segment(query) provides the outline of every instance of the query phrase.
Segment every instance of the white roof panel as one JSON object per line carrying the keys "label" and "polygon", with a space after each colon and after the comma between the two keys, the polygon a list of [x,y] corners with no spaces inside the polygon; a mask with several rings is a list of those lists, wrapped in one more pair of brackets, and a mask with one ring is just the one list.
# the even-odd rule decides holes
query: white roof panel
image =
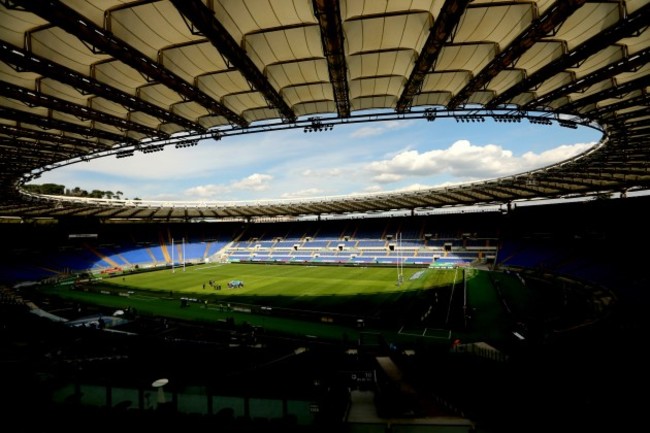
{"label": "white roof panel", "polygon": [[417,57],[417,53],[411,50],[398,50],[396,51],[388,51],[376,52],[360,55],[354,55],[349,57],[348,63],[350,80],[355,80],[361,78],[391,75],[399,75],[408,77],[413,64]]}
{"label": "white roof panel", "polygon": [[488,41],[496,43],[502,48],[506,46],[520,33],[530,25],[535,13],[534,5],[527,2],[518,4],[510,3],[504,3],[500,5],[486,5],[482,7],[469,7],[460,22],[453,39],[453,43],[483,42]]}
{"label": "white roof panel", "polygon": [[329,86],[329,72],[327,62],[324,58],[316,60],[301,60],[293,62],[270,65],[266,68],[268,75],[269,81],[273,84],[275,88],[280,90],[293,85],[303,83],[327,83]]}
{"label": "white roof panel", "polygon": [[618,2],[587,2],[567,19],[562,25],[559,30],[553,37],[554,38],[566,41],[569,51],[573,49],[595,35],[611,26],[620,19],[620,11]]}
{"label": "white roof panel", "polygon": [[424,43],[428,35],[424,30],[430,25],[430,15],[426,13],[413,14],[370,18],[348,22],[344,24],[345,39],[347,47],[346,51],[348,55],[381,50],[394,50],[402,48],[419,49]]}
{"label": "white roof panel", "polygon": [[136,94],[136,90],[141,86],[148,84],[144,76],[134,69],[123,63],[115,61],[111,61],[96,65],[94,69],[94,78],[103,83],[127,93],[132,94]]}
{"label": "white roof panel", "polygon": [[226,71],[228,67],[216,48],[209,42],[203,41],[192,44],[164,49],[161,53],[161,63],[166,67],[189,83],[193,83],[196,76],[206,75],[206,71],[213,71],[217,72]]}
{"label": "white roof panel", "polygon": [[186,43],[200,39],[200,36],[191,34],[185,22],[170,2],[154,2],[141,4],[130,8],[118,9],[110,14],[110,31],[116,36],[127,43],[140,52],[153,60],[157,60],[160,51],[173,45]]}
{"label": "white roof panel", "polygon": [[441,51],[439,58],[435,65],[435,71],[460,70],[464,70],[469,71],[475,74],[481,71],[494,57],[497,50],[497,45],[490,43],[484,43],[480,44],[456,45],[445,46]]}
{"label": "white roof panel", "polygon": [[31,33],[30,42],[32,53],[39,55],[68,68],[85,75],[89,74],[92,65],[111,58],[105,54],[94,54],[84,43],[74,36],[59,28],[54,27]]}
{"label": "white roof panel", "polygon": [[143,100],[152,104],[169,110],[174,104],[184,101],[176,92],[161,84],[150,84],[139,88],[138,96]]}

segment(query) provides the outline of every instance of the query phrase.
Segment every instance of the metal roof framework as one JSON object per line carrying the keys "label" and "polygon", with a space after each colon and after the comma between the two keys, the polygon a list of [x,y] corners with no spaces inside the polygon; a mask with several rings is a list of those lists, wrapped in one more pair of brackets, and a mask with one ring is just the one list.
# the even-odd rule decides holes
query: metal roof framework
{"label": "metal roof framework", "polygon": [[[428,209],[459,206],[501,204],[515,201],[585,196],[643,190],[650,186],[650,64],[650,0],[544,0],[532,1],[448,0],[379,1],[335,0],[139,0],[0,0],[0,215],[26,218],[80,216],[113,219],[265,218]],[[20,186],[48,170],[93,158],[163,150],[165,145],[284,128],[323,128],[337,123],[370,121],[385,118],[420,118],[432,121],[439,117],[454,117],[458,121],[480,121],[486,117],[509,122],[526,121],[572,127],[587,125],[603,130],[600,144],[570,160],[519,175],[421,191],[352,196],[246,202],[153,202],[81,199],[35,196],[24,193]],[[369,110],[383,115],[367,117]]]}

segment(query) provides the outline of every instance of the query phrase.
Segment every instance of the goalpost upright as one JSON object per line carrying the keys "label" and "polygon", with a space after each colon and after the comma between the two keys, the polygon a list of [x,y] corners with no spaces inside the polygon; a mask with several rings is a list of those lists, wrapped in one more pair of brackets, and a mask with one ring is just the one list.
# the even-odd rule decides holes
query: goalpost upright
{"label": "goalpost upright", "polygon": [[401,233],[397,232],[396,235],[396,239],[397,261],[397,283],[400,287],[403,282],[403,262],[401,248]]}

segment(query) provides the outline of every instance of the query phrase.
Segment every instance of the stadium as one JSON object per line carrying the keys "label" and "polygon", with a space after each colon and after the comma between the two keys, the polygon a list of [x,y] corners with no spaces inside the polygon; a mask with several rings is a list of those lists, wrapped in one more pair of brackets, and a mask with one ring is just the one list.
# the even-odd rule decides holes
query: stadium
{"label": "stadium", "polygon": [[[320,0],[198,1],[4,0],[0,1],[2,70],[0,212],[3,247],[0,268],[3,420],[17,431],[112,431],[129,427],[169,430],[202,428],[226,432],[557,432],[634,431],[644,426],[644,407],[634,388],[647,376],[643,340],[648,302],[644,247],[647,242],[649,101],[650,7],[647,1]],[[553,128],[593,128],[602,134],[597,144],[569,160],[510,176],[421,190],[298,199],[182,202],[79,197],[39,192],[31,188],[47,172],[105,157],[115,160],[213,141],[220,143],[245,134],[268,134],[293,128],[316,134],[341,125],[391,120],[433,122],[453,118],[458,124],[483,122],[528,123]]]}

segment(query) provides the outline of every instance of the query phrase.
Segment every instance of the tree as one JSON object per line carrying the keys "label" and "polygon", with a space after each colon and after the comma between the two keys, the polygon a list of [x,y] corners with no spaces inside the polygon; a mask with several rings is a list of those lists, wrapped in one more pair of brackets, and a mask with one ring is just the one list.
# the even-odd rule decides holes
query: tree
{"label": "tree", "polygon": [[29,184],[24,186],[24,189],[30,192],[38,194],[55,195],[64,195],[65,191],[65,187],[66,186],[52,183],[47,183],[43,184]]}
{"label": "tree", "polygon": [[[105,198],[110,199],[121,199],[124,192],[118,191],[114,193],[109,190],[104,191],[96,189],[93,190],[89,193],[85,190],[77,186],[72,189],[66,187],[62,185],[51,183],[46,183],[44,184],[29,184],[23,185],[23,189],[34,194],[55,195],[78,197]],[[140,200],[138,197],[133,200]]]}

